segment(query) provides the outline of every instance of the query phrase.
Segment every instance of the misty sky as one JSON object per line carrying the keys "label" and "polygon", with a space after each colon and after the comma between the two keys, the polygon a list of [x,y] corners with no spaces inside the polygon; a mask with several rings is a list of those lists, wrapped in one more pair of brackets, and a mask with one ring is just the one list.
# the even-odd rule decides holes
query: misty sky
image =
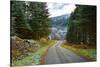
{"label": "misty sky", "polygon": [[47,3],[47,7],[49,10],[50,16],[48,17],[53,17],[62,15],[67,14],[69,14],[74,11],[75,7],[76,8],[75,4],[71,4],[59,3]]}

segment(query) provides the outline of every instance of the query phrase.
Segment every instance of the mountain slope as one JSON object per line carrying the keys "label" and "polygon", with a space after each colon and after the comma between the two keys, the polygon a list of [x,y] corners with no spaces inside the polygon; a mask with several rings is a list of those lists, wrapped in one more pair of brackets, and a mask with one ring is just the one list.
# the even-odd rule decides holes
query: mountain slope
{"label": "mountain slope", "polygon": [[52,24],[53,27],[57,27],[57,28],[61,27],[65,27],[67,25],[67,21],[69,17],[69,15],[60,15],[62,16],[53,17],[51,18]]}
{"label": "mountain slope", "polygon": [[61,15],[63,16],[52,17],[51,19],[52,23],[51,21],[52,25],[52,30],[51,28],[52,31],[50,35],[50,38],[53,39],[65,39],[65,37],[67,30],[67,24],[69,16],[70,15]]}

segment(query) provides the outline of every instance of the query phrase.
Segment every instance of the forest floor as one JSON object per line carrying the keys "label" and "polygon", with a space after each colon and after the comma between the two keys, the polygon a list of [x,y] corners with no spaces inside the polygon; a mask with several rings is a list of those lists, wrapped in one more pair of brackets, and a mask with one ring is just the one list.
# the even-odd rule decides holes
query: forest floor
{"label": "forest floor", "polygon": [[85,58],[90,61],[96,61],[96,46],[90,45],[92,46],[88,45],[82,45],[69,43],[64,43],[63,42],[62,47],[68,49],[81,56]]}

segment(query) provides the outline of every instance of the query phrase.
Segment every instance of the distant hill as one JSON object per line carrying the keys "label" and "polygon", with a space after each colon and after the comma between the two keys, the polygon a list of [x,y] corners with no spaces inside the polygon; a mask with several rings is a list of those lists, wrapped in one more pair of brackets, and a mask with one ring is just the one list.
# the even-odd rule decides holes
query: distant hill
{"label": "distant hill", "polygon": [[67,30],[67,23],[69,16],[70,15],[60,15],[62,16],[52,17],[51,19],[52,23],[51,21],[52,25],[52,31],[50,35],[50,38],[53,39],[65,39],[66,34]]}
{"label": "distant hill", "polygon": [[52,26],[57,28],[66,27],[67,25],[67,20],[69,17],[69,15],[60,15],[62,16],[53,17],[51,18],[52,24]]}

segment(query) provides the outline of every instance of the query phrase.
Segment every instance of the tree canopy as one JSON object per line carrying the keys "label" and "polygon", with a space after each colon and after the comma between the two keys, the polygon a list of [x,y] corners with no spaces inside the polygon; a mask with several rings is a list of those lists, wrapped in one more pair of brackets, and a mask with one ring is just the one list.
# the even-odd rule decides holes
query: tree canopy
{"label": "tree canopy", "polygon": [[81,44],[94,44],[95,46],[96,42],[96,6],[81,5],[77,5],[77,7],[73,13],[71,15],[68,23],[68,27],[67,40],[69,42]]}
{"label": "tree canopy", "polygon": [[45,37],[49,35],[50,31],[50,19],[47,17],[49,16],[48,9],[46,7],[46,3],[38,2],[29,2],[25,1],[27,2],[23,1],[11,1],[11,17],[12,21],[11,25],[12,23],[12,29],[11,27],[12,34],[10,35],[16,35],[22,38],[26,38],[39,39],[42,37]]}

